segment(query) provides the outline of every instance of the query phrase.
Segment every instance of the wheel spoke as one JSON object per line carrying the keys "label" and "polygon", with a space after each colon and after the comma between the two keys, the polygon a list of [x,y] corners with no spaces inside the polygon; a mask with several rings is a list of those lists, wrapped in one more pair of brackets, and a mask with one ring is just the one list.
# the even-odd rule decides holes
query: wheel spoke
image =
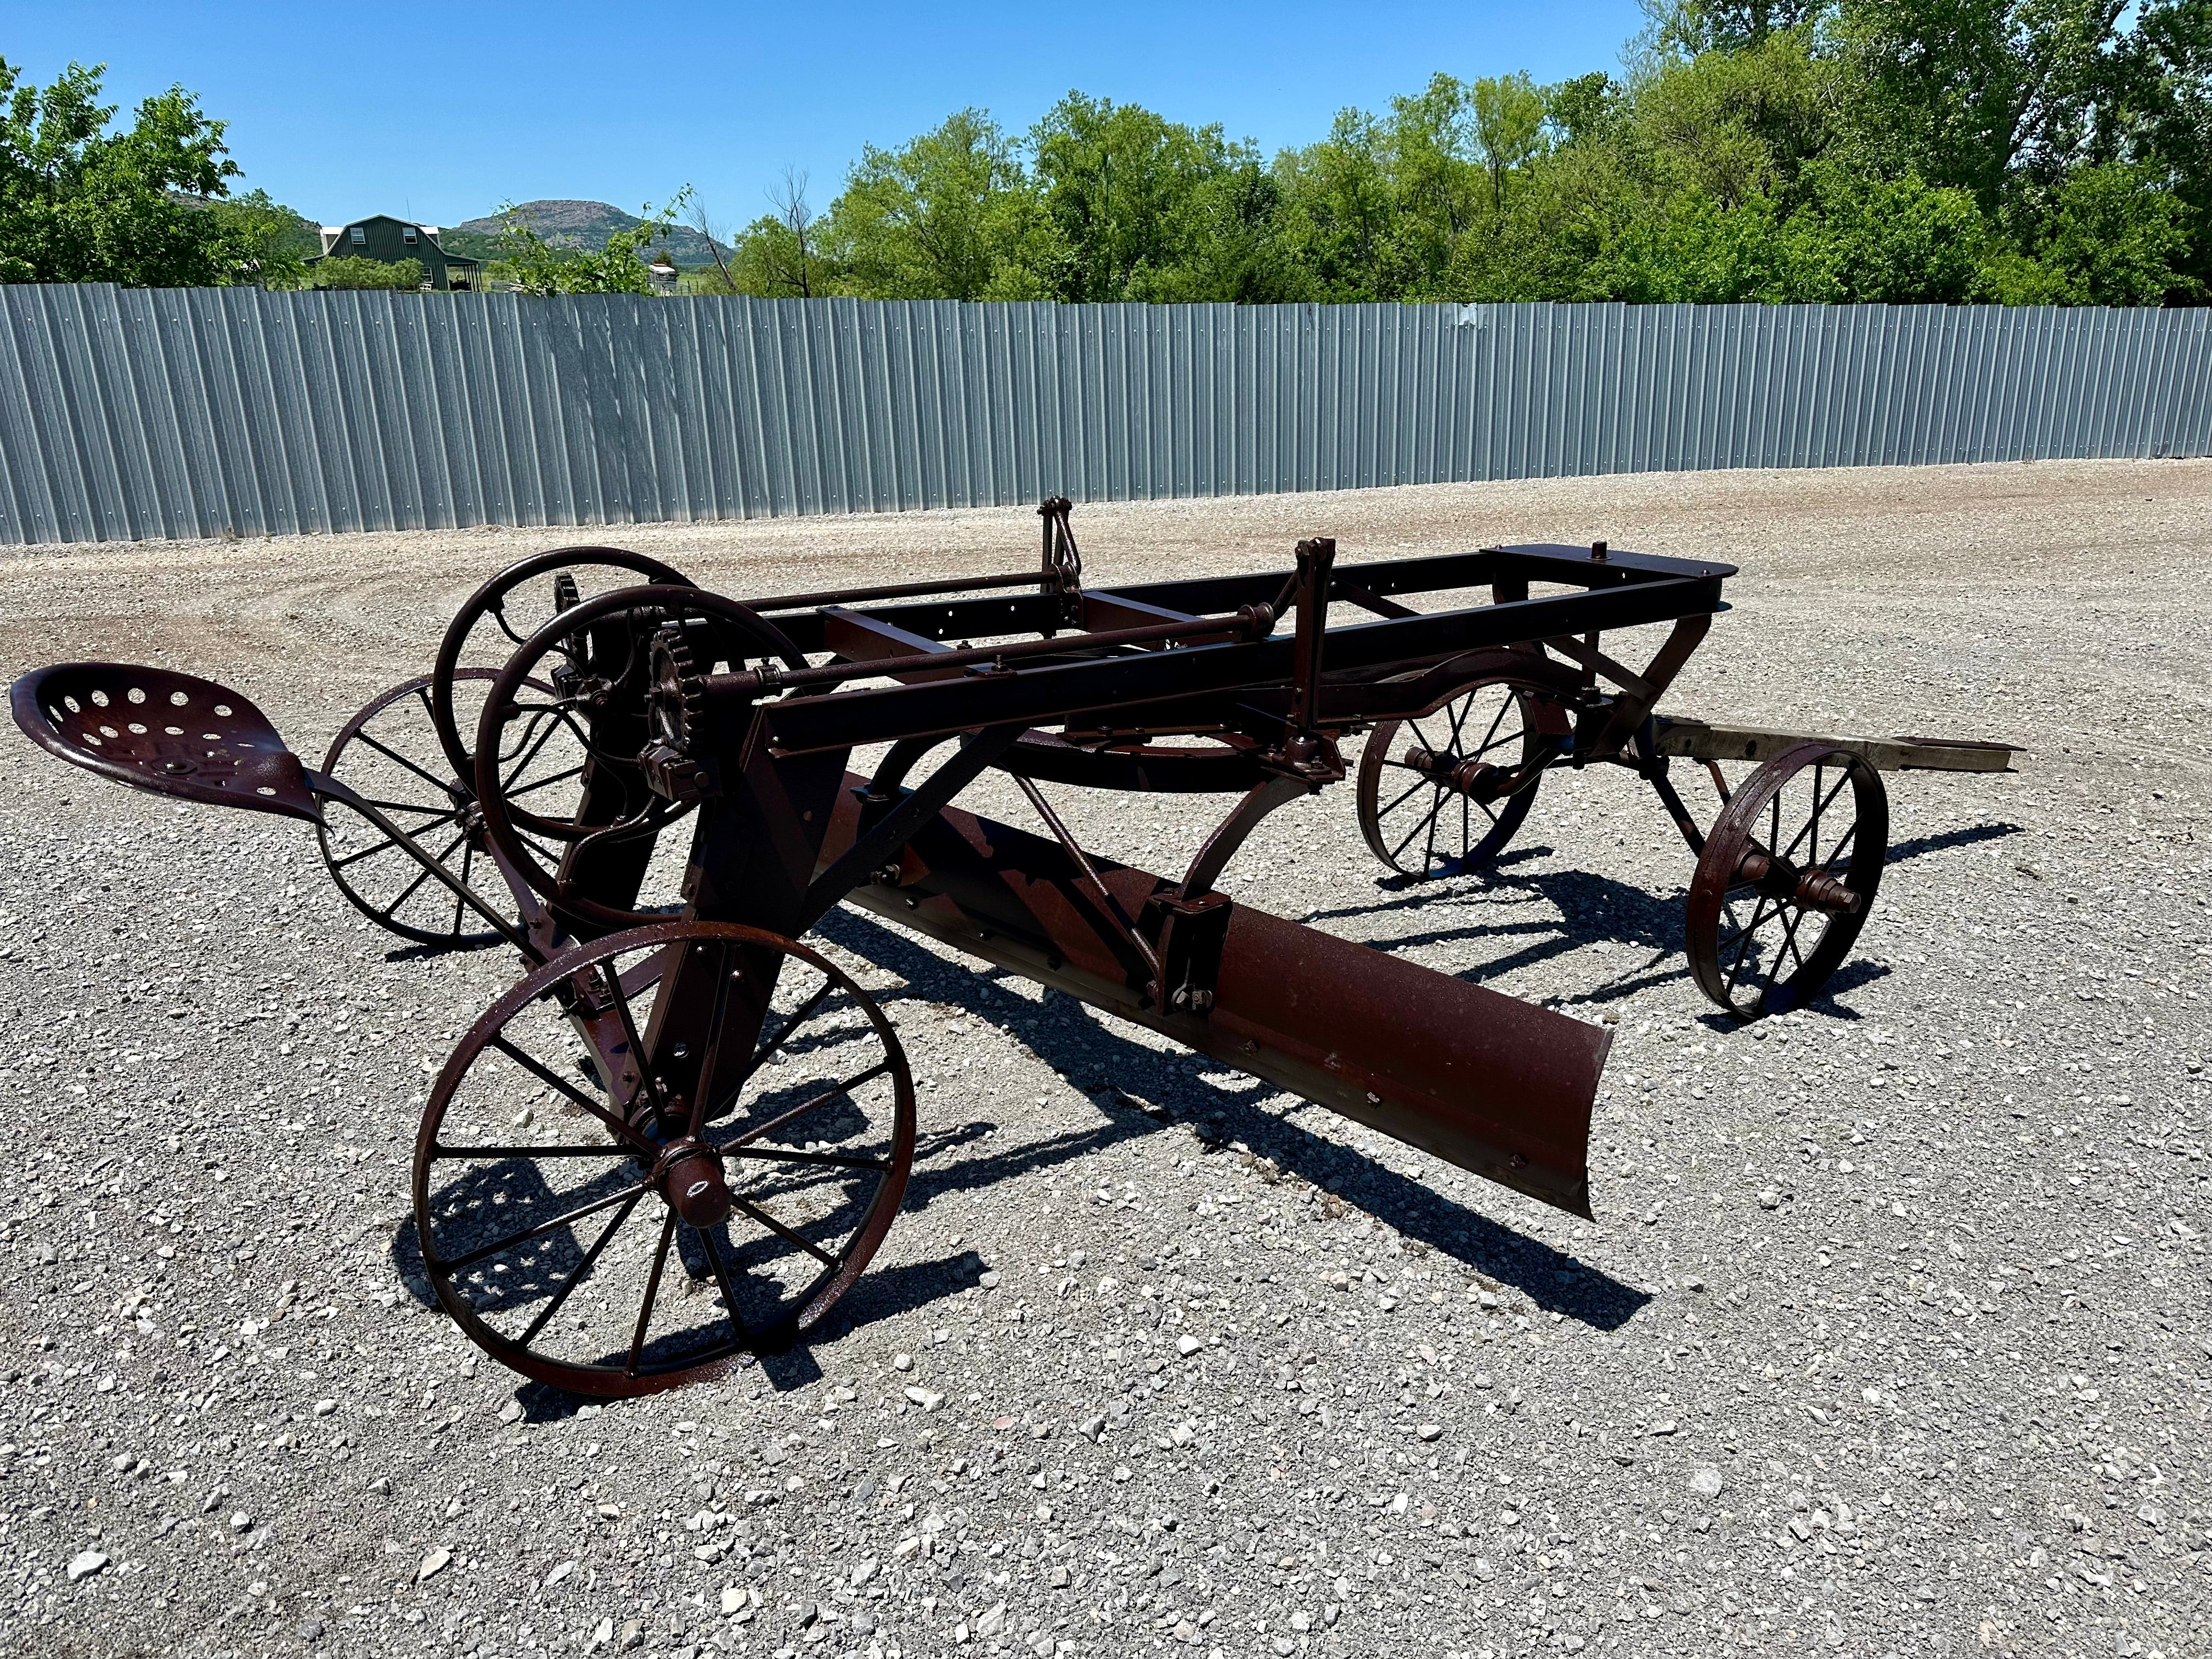
{"label": "wheel spoke", "polygon": [[425,769],[422,766],[391,748],[363,728],[356,734],[357,738],[426,781],[442,794],[450,794],[449,781]]}
{"label": "wheel spoke", "polygon": [[835,1099],[850,1095],[851,1091],[892,1069],[888,1058],[756,1127],[721,1145],[719,1149],[726,1152],[751,1145],[792,1121]]}
{"label": "wheel spoke", "polygon": [[836,988],[835,981],[825,977],[823,983],[780,1028],[774,1037],[764,1042],[755,1052],[748,1064],[748,1076],[776,1052],[780,1051],[795,1031],[829,997]]}
{"label": "wheel spoke", "polygon": [[635,1063],[641,1091],[647,1095],[648,1103],[665,1132],[672,1132],[665,1093],[654,1073],[620,983],[619,970],[602,963],[599,975],[608,985],[611,1002],[620,1021],[626,1044]]}
{"label": "wheel spoke", "polygon": [[514,782],[542,750],[556,732],[561,729],[562,722],[557,720],[546,723],[542,732],[532,740],[526,739],[530,744],[501,780],[501,794],[512,799]]}
{"label": "wheel spoke", "polygon": [[[1834,786],[1823,796],[1820,792],[1817,775],[1820,768],[1815,765],[1815,799],[1810,817],[1781,855],[1785,858],[1793,857],[1798,846],[1810,831],[1816,833],[1820,817],[1826,807],[1851,780],[1851,770],[1846,766]],[[1816,854],[1808,860],[1817,865],[1820,861]]]}
{"label": "wheel spoke", "polygon": [[631,1128],[617,1115],[574,1086],[564,1078],[509,1040],[503,1032],[491,1039],[489,1046],[498,1050],[546,1085],[611,1127],[621,1139],[629,1141],[635,1150],[647,1150]]}
{"label": "wheel spoke", "polygon": [[634,1377],[637,1373],[666,1258],[678,1219],[676,1211],[672,1207],[666,1211],[663,1227],[636,1322],[625,1373]]}
{"label": "wheel spoke", "polygon": [[1735,959],[1725,981],[1728,993],[1732,996],[1744,965],[1749,944],[1759,927],[1763,926],[1769,901],[1762,896],[1754,910],[1753,919],[1737,939]]}
{"label": "wheel spoke", "polygon": [[750,1342],[750,1333],[738,1313],[734,1287],[726,1265],[710,1229],[697,1230],[722,1293],[726,1313],[736,1340],[741,1346]]}
{"label": "wheel spoke", "polygon": [[519,1339],[519,1345],[526,1348],[576,1288],[587,1277],[604,1249],[635,1208],[643,1194],[633,1193],[566,1278],[563,1283],[534,1318]]}
{"label": "wheel spoke", "polygon": [[477,1262],[583,1218],[650,1189],[647,1183],[640,1182],[587,1203],[495,1242],[440,1264],[449,1273],[457,1273]]}
{"label": "wheel spoke", "polygon": [[1407,768],[1416,772],[1416,781],[1398,797],[1380,810],[1376,816],[1378,820],[1387,817],[1416,793],[1425,784],[1434,787],[1426,774],[1420,773],[1418,769]]}
{"label": "wheel spoke", "polygon": [[839,1259],[774,1217],[760,1206],[744,1198],[732,1194],[732,1202],[734,1206],[784,1239],[805,1250],[833,1269],[839,1265]]}
{"label": "wheel spoke", "polygon": [[463,850],[463,861],[459,875],[460,888],[454,894],[453,917],[450,931],[457,936],[461,933],[465,902],[462,890],[469,888],[476,847],[473,840],[465,840]]}
{"label": "wheel spoke", "polygon": [[[432,866],[426,864],[411,881],[391,903],[378,914],[387,919],[392,918],[401,906],[432,877]],[[445,861],[467,838],[464,831],[436,855],[435,864],[441,867]]]}
{"label": "wheel spoke", "polygon": [[567,770],[550,775],[519,788],[508,788],[503,791],[507,799],[513,799],[581,775],[585,769],[580,764]]}
{"label": "wheel spoke", "polygon": [[433,1158],[469,1158],[494,1161],[514,1158],[568,1158],[596,1157],[631,1158],[637,1155],[635,1148],[610,1144],[567,1145],[458,1146],[439,1143],[431,1147]]}
{"label": "wheel spoke", "polygon": [[1391,861],[1395,863],[1416,836],[1419,835],[1425,825],[1432,825],[1436,817],[1441,811],[1443,799],[1443,787],[1431,785],[1437,792],[1434,800],[1431,803],[1426,817],[1416,822],[1413,829],[1392,848]]}
{"label": "wheel spoke", "polygon": [[395,847],[398,844],[397,837],[387,837],[373,847],[331,861],[331,867],[333,872]]}
{"label": "wheel spoke", "polygon": [[705,1052],[701,1055],[696,1085],[693,1088],[694,1104],[685,1133],[695,1138],[699,1134],[708,1103],[708,1089],[714,1079],[720,1052],[730,998],[732,975],[729,960],[730,948],[726,943],[716,946],[715,994],[708,1028],[710,1034]]}

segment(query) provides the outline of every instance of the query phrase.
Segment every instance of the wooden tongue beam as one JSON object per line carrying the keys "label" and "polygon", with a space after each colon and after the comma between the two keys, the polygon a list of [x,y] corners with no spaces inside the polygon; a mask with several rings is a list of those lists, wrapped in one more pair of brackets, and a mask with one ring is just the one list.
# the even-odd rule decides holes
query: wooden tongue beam
{"label": "wooden tongue beam", "polygon": [[[1501,1184],[1578,1215],[1589,1217],[1587,1151],[1593,1102],[1611,1039],[1605,1030],[1241,904],[1231,906],[1210,1011],[1162,1010],[1145,993],[1152,970],[1115,921],[1083,890],[1081,872],[1058,842],[948,808],[913,838],[903,855],[897,884],[865,885],[848,895],[853,904],[1133,1022]],[[1128,917],[1146,917],[1148,901],[1172,893],[1174,884],[1144,871],[1093,859],[1099,878]],[[820,859],[824,868],[854,842],[859,824],[858,777],[849,775]]]}

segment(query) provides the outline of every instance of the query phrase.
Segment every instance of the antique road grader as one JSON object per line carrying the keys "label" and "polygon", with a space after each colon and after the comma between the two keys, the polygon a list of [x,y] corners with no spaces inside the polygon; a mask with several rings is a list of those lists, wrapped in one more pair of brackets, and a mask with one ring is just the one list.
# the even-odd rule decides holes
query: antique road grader
{"label": "antique road grader", "polygon": [[[891,1022],[858,982],[804,939],[844,902],[1127,1019],[1536,1199],[1586,1216],[1588,1128],[1609,1036],[1603,1029],[1266,913],[1218,890],[1238,848],[1271,811],[1351,775],[1340,742],[1365,734],[1354,781],[1360,829],[1377,859],[1407,881],[1473,874],[1498,857],[1553,769],[1622,766],[1649,783],[1695,856],[1686,941],[1697,984],[1745,1018],[1802,1004],[1835,972],[1869,916],[1887,851],[1886,768],[2004,769],[2011,751],[1997,744],[1796,738],[1668,719],[1653,708],[1709,630],[1732,567],[1585,546],[1527,546],[1338,566],[1330,539],[1301,542],[1291,570],[1086,589],[1066,501],[1045,502],[1041,570],[735,601],[634,552],[594,547],[545,552],[495,577],[455,617],[431,672],[372,702],[311,771],[245,696],[183,672],[102,663],[60,664],[16,681],[12,712],[33,742],[68,762],[150,792],[308,821],[345,896],[392,933],[433,945],[506,941],[529,969],[465,1034],[432,1086],[413,1159],[414,1221],[435,1293],[473,1340],[517,1371],[586,1395],[638,1395],[707,1376],[813,1329],[866,1267],[900,1207],[916,1144],[915,1090]],[[1086,853],[1048,799],[1046,786],[1219,795],[1235,802],[1177,877],[1153,874]],[[971,816],[951,803],[987,770],[1006,775],[1037,815],[1042,834]],[[1723,804],[1705,830],[1668,780],[1671,757],[1705,762]],[[1665,626],[1641,668],[1618,660],[1602,636]],[[1731,789],[1720,760],[1763,763]]]}

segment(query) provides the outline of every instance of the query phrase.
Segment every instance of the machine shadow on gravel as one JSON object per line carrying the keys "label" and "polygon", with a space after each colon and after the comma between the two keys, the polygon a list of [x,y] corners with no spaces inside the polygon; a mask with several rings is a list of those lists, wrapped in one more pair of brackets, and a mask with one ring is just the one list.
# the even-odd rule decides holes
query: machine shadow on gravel
{"label": "machine shadow on gravel", "polygon": [[[1278,1091],[1251,1079],[1237,1097],[1193,1078],[1185,1056],[1166,1054],[1122,1037],[1085,1015],[1073,1000],[1050,994],[1019,1035],[1043,1061],[1091,1092],[1109,1091],[1152,1102],[1176,1119],[1197,1124],[1214,1145],[1233,1138],[1324,1192],[1348,1200],[1413,1240],[1522,1292],[1538,1306],[1606,1331],[1623,1325],[1651,1298],[1646,1293],[1465,1206],[1260,1106]],[[960,1004],[987,1018],[994,1013],[977,988],[994,983],[994,975],[960,970],[881,923],[847,912],[834,912],[820,924],[824,937],[906,982],[881,994],[887,1007],[914,995]],[[1096,1128],[945,1166],[919,1158],[908,1202],[917,1208],[939,1192],[988,1186],[1167,1126],[1134,1109]],[[1221,1133],[1205,1132],[1217,1120]]]}
{"label": "machine shadow on gravel", "polygon": [[[1686,975],[1691,972],[1683,949],[1680,898],[1661,896],[1586,870],[1561,870],[1518,876],[1513,866],[1554,855],[1550,847],[1529,844],[1505,856],[1457,896],[1460,902],[1516,906],[1534,899],[1550,902],[1561,921],[1479,921],[1400,935],[1381,943],[1381,948],[1395,949],[1525,936],[1530,942],[1506,954],[1458,972],[1457,978],[1481,981],[1543,963],[1600,941],[1652,951],[1653,960],[1629,975],[1560,1000],[1569,1004],[1605,1004]],[[1307,922],[1385,915],[1436,903],[1436,885],[1400,876],[1378,878],[1376,887],[1394,896],[1376,902],[1311,911],[1304,918]],[[1891,866],[1917,858],[2024,833],[2021,825],[2000,820],[1895,842],[1887,860]],[[1837,999],[1889,973],[1887,966],[1861,958],[1839,969],[1807,1007],[1813,1012],[1850,1020],[1860,1017]],[[1700,1023],[1717,1030],[1741,1029],[1741,1022],[1717,1011],[1700,1017]]]}

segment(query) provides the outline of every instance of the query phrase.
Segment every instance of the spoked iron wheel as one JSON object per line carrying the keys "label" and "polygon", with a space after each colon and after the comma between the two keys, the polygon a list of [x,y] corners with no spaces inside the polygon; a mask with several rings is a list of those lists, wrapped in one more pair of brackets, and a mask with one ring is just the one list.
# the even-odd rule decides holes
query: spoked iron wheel
{"label": "spoked iron wheel", "polygon": [[[684,721],[691,679],[724,664],[737,669],[765,660],[804,669],[806,660],[775,626],[738,602],[696,588],[647,585],[617,589],[562,611],[523,643],[484,695],[477,734],[475,777],[489,842],[580,937],[611,933],[659,920],[647,902],[681,879],[682,860],[654,856],[660,836],[692,806],[653,793],[643,768],[646,754],[667,731],[654,720]],[[658,714],[648,703],[664,674],[672,679]],[[535,793],[556,774],[562,786]]]}
{"label": "spoked iron wheel", "polygon": [[686,921],[640,928],[564,951],[501,998],[465,1036],[434,1085],[416,1146],[414,1208],[426,1269],[443,1305],[483,1350],[520,1373],[583,1395],[641,1395],[708,1377],[755,1353],[776,1352],[817,1325],[866,1267],[901,1206],[916,1134],[911,1074],[887,1017],[848,975],[806,946],[749,927]]}
{"label": "spoked iron wheel", "polygon": [[[385,812],[408,840],[503,914],[514,910],[513,896],[485,845],[471,791],[453,779],[436,734],[431,708],[432,676],[424,676],[395,686],[362,708],[337,736],[320,769]],[[500,940],[481,915],[440,883],[390,835],[336,799],[328,799],[319,834],[324,861],[345,898],[380,927],[409,940],[444,948],[469,948]],[[493,670],[459,670],[464,680],[489,681]]]}
{"label": "spoked iron wheel", "polygon": [[465,671],[477,667],[497,667],[553,616],[617,586],[642,584],[689,586],[689,579],[663,562],[627,550],[592,545],[551,550],[519,562],[488,580],[462,605],[447,628],[432,669],[430,699],[437,736],[454,775],[466,781],[474,777],[473,750],[487,676]]}
{"label": "spoked iron wheel", "polygon": [[1376,856],[1390,869],[1419,880],[1475,873],[1491,866],[1516,834],[1532,806],[1545,762],[1570,731],[1565,709],[1545,696],[1550,685],[1539,676],[1509,673],[1484,678],[1460,690],[1425,715],[1379,723],[1367,738],[1358,779],[1357,809],[1361,834]]}
{"label": "spoked iron wheel", "polygon": [[1841,965],[1872,908],[1886,855],[1888,820],[1886,791],[1877,770],[1856,755],[1817,742],[1796,744],[1758,769],[1732,795],[1708,836],[1692,881],[1686,920],[1687,955],[1698,985],[1716,1004],[1745,1019],[1784,1012],[1809,1001]]}

